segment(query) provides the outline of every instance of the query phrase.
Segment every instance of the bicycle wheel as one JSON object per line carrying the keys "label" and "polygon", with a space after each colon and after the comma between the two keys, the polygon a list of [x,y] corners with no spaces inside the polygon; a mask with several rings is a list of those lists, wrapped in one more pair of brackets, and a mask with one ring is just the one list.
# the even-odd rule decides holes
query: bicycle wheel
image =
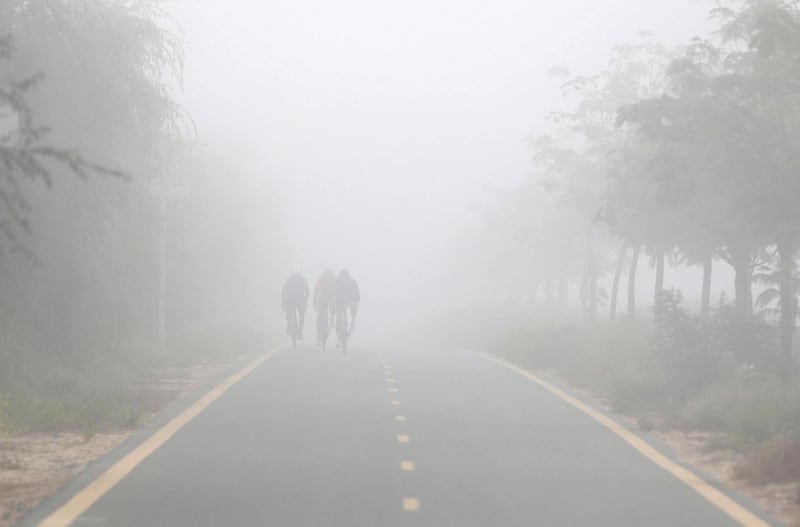
{"label": "bicycle wheel", "polygon": [[324,351],[326,348],[326,344],[329,332],[329,324],[328,319],[327,310],[320,310],[318,313],[317,324],[317,328],[318,340],[321,347]]}
{"label": "bicycle wheel", "polygon": [[349,324],[348,320],[347,311],[345,310],[341,316],[341,321],[342,331],[341,338],[342,352],[344,355],[347,351],[347,346],[349,338]]}
{"label": "bicycle wheel", "polygon": [[298,325],[296,312],[292,312],[289,316],[289,331],[292,343],[292,349],[296,350],[297,345],[298,331]]}

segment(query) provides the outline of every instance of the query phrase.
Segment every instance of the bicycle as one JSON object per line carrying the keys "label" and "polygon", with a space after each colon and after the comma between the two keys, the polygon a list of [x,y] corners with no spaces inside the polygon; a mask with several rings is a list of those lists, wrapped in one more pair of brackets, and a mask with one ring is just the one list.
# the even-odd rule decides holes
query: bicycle
{"label": "bicycle", "polygon": [[340,312],[337,318],[336,323],[337,336],[339,340],[339,344],[344,355],[347,351],[347,344],[350,333],[350,322],[348,316],[348,309],[346,308]]}
{"label": "bicycle", "polygon": [[322,349],[326,350],[326,344],[330,331],[330,326],[329,309],[326,307],[319,307],[317,313],[317,328],[318,342]]}
{"label": "bicycle", "polygon": [[289,312],[288,317],[288,334],[290,335],[292,343],[292,349],[296,350],[297,345],[297,341],[300,335],[297,317],[297,311],[293,309]]}

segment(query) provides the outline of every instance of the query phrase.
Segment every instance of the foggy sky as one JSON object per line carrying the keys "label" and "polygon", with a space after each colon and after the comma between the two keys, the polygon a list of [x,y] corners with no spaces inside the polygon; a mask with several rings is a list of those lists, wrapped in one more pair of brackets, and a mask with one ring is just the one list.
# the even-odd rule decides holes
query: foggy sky
{"label": "foggy sky", "polygon": [[556,2],[448,0],[360,1],[236,0],[183,0],[169,8],[184,31],[188,48],[183,101],[198,123],[199,144],[246,144],[259,153],[273,183],[273,190],[283,207],[284,226],[294,249],[288,257],[313,280],[324,265],[350,268],[376,304],[416,295],[418,272],[436,264],[443,248],[470,216],[470,204],[479,200],[485,183],[517,180],[533,168],[524,138],[547,131],[544,115],[565,105],[555,81],[549,78],[550,67],[563,64],[576,73],[593,73],[603,68],[613,45],[635,40],[639,29],[652,30],[666,44],[681,43],[704,31],[708,3],[685,0],[565,0]]}

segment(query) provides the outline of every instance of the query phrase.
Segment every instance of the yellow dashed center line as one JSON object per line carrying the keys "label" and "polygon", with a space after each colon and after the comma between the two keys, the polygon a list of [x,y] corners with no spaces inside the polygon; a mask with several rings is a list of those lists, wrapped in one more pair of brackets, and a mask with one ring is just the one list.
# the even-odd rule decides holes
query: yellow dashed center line
{"label": "yellow dashed center line", "polygon": [[416,498],[403,498],[403,510],[407,512],[416,512],[420,510],[420,501]]}
{"label": "yellow dashed center line", "polygon": [[402,461],[401,464],[401,470],[404,471],[414,471],[415,469],[415,463],[412,461]]}
{"label": "yellow dashed center line", "polygon": [[[412,497],[404,497],[402,501],[402,507],[404,512],[416,512],[420,510],[420,502],[418,498]],[[415,462],[408,460],[404,460],[400,462],[400,469],[404,472],[412,472],[416,470]],[[384,366],[386,376],[385,381],[391,384],[397,383],[397,379],[394,378],[391,367],[387,362]],[[406,444],[410,443],[410,436],[407,434],[397,434],[397,442],[400,444]],[[405,415],[394,415],[394,421],[401,423],[406,422],[407,418]],[[394,399],[390,401],[393,406],[399,406],[403,403],[398,399]],[[390,393],[398,393],[399,389],[393,386],[386,389]]]}

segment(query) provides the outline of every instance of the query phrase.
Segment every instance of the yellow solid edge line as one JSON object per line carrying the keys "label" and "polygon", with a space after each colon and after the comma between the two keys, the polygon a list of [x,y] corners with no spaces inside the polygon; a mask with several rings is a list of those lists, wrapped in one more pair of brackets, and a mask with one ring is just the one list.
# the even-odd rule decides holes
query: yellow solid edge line
{"label": "yellow solid edge line", "polygon": [[743,526],[750,527],[771,527],[766,522],[729,497],[721,491],[696,474],[674,462],[629,430],[608,416],[596,410],[532,373],[507,362],[501,359],[477,352],[466,350],[478,356],[510,369],[536,383],[566,402],[594,419],[614,433],[651,461],[678,479],[726,514]]}
{"label": "yellow solid edge line", "polygon": [[136,466],[170,439],[176,432],[204,410],[231,387],[253,371],[264,362],[286,346],[281,346],[266,353],[229,377],[210,391],[179,415],[158,430],[149,438],[117,462],[104,473],[38,524],[38,527],[67,527],[132,471]]}

